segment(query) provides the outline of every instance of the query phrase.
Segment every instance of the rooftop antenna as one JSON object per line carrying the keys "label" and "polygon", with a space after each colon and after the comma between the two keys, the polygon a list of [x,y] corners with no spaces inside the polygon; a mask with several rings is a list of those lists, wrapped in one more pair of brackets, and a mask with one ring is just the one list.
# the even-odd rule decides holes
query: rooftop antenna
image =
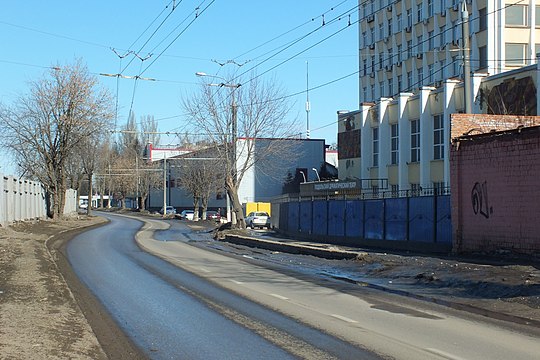
{"label": "rooftop antenna", "polygon": [[309,139],[310,137],[309,115],[310,110],[309,93],[309,64],[307,60],[306,62],[306,103],[305,107],[306,111],[306,138]]}

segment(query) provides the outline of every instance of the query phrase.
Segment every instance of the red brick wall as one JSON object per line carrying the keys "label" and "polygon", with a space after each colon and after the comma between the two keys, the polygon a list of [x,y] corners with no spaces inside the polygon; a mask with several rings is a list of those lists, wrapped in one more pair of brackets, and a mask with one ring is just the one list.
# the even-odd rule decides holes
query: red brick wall
{"label": "red brick wall", "polygon": [[540,252],[540,127],[532,127],[517,130],[458,138],[453,144],[450,155],[452,206],[452,217],[454,248],[456,252],[491,251],[499,249],[508,249],[516,252],[527,253]]}
{"label": "red brick wall", "polygon": [[473,114],[451,114],[451,139],[467,134],[487,133],[494,130],[499,131],[515,129],[519,126],[531,127],[530,126],[540,125],[540,116],[527,116],[505,115]]}

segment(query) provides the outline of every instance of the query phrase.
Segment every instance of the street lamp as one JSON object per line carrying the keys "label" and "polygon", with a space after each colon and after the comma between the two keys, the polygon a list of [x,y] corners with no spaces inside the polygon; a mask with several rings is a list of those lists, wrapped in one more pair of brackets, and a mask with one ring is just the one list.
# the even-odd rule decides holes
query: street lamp
{"label": "street lamp", "polygon": [[[206,85],[210,86],[227,87],[231,89],[231,98],[232,132],[232,151],[231,149],[232,173],[233,181],[236,187],[237,173],[236,163],[237,141],[237,106],[235,102],[235,90],[241,86],[239,83],[235,84],[230,84],[227,79],[217,75],[209,75],[203,72],[195,72],[196,76],[201,77],[207,77],[218,78],[224,82],[218,83],[211,83]],[[230,210],[230,206],[228,203],[227,208],[227,221],[231,221],[233,225],[236,224],[236,217],[231,218]],[[229,195],[227,198],[228,202],[230,200]]]}
{"label": "street lamp", "polygon": [[320,181],[321,181],[319,174],[316,168],[312,168],[312,169],[316,174],[319,182]]}

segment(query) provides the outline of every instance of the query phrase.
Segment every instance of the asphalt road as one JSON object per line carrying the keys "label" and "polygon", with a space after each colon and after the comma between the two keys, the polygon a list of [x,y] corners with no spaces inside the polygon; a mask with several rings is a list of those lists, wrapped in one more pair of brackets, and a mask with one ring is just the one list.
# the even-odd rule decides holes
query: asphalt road
{"label": "asphalt road", "polygon": [[[382,358],[414,359],[534,359],[540,354],[539,337],[508,328],[504,323],[482,319],[409,299],[320,279],[316,277],[276,268],[248,256],[234,256],[196,246],[191,241],[198,236],[182,224],[176,224],[174,237],[178,241],[165,241],[163,234],[153,239],[148,229],[139,234],[138,242],[146,251],[137,246],[134,238],[141,225],[139,221],[115,215],[105,215],[112,220],[107,226],[84,233],[71,241],[67,248],[69,260],[81,280],[92,290],[135,343],[153,359],[273,359],[277,358],[342,359],[359,359]],[[145,228],[163,228],[163,221],[151,221]]]}

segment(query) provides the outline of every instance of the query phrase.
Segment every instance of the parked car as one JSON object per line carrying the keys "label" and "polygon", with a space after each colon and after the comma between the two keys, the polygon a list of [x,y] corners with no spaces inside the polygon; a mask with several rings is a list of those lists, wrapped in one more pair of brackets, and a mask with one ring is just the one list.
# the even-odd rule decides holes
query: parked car
{"label": "parked car", "polygon": [[252,228],[253,229],[256,227],[262,228],[265,227],[269,229],[270,227],[270,217],[268,213],[264,212],[252,212],[248,214],[248,215],[245,219],[246,225]]}
{"label": "parked car", "polygon": [[[176,209],[172,206],[166,206],[166,212],[165,210],[166,215],[172,215],[176,214]],[[164,215],[163,207],[160,211],[160,214]]]}
{"label": "parked car", "polygon": [[193,220],[194,218],[194,211],[192,210],[183,210],[180,214],[180,218],[184,220]]}
{"label": "parked car", "polygon": [[221,219],[221,215],[216,211],[207,211],[206,214],[206,219],[209,220],[213,220],[219,222]]}

